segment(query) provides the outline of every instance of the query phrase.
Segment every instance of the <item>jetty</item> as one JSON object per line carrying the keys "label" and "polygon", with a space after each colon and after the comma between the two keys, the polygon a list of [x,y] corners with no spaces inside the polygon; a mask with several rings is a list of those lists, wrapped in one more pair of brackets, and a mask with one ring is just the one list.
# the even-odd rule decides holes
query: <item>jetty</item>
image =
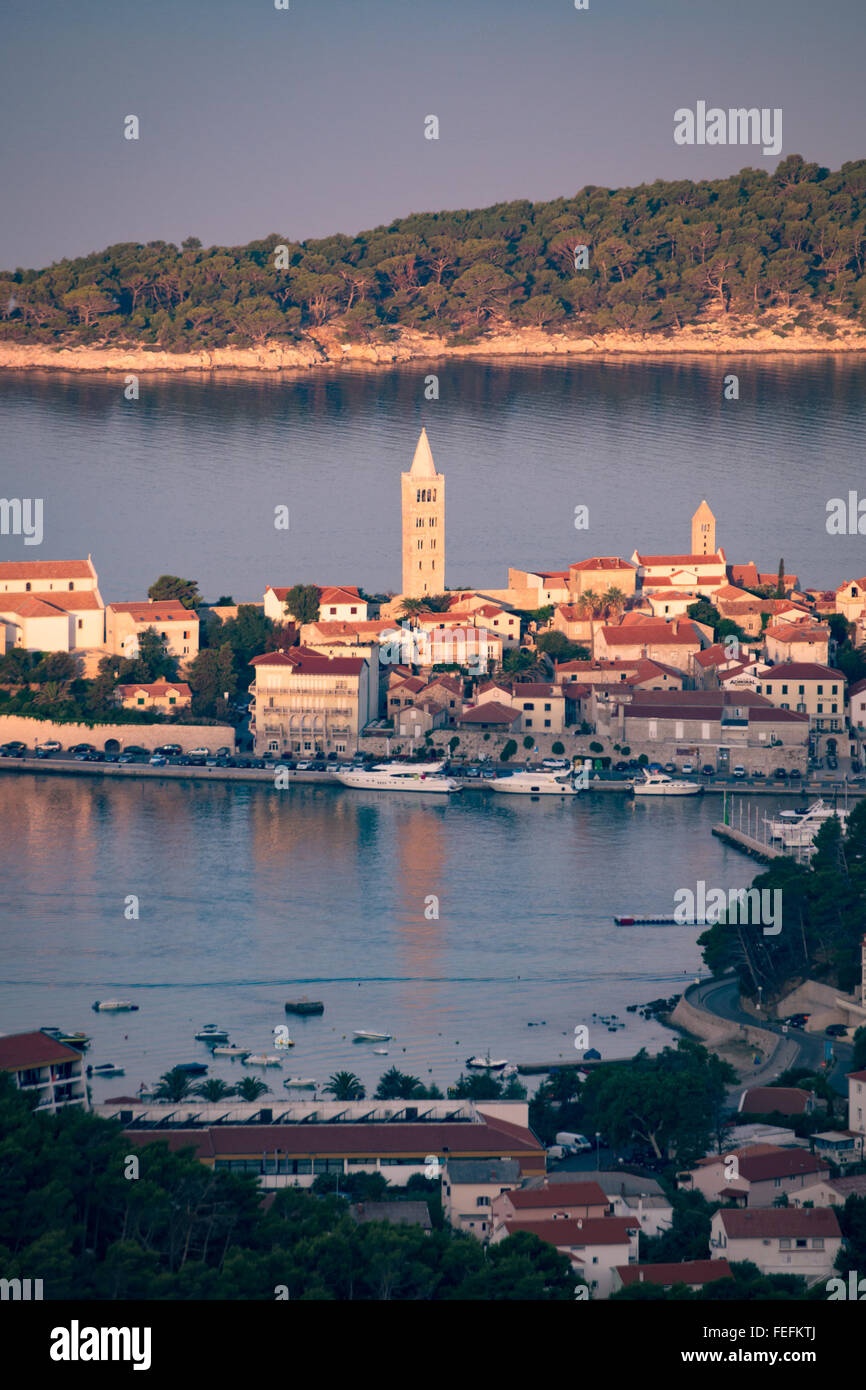
{"label": "jetty", "polygon": [[746,853],[763,862],[768,862],[779,857],[784,857],[784,851],[739,829],[723,823],[718,823],[712,826],[712,833]]}

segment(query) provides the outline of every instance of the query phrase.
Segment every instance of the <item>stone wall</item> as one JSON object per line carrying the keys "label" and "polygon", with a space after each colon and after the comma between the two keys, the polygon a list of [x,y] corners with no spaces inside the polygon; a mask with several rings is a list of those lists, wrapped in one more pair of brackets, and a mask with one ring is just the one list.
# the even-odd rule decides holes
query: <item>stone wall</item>
{"label": "stone wall", "polygon": [[130,723],[89,725],[82,723],[60,723],[38,720],[18,715],[0,716],[0,743],[22,741],[30,750],[38,743],[56,739],[65,750],[79,743],[89,743],[102,752],[107,741],[116,740],[122,750],[131,745],[152,749],[167,743],[179,744],[185,752],[203,745],[213,750],[224,745],[235,749],[235,728],[230,725],[203,725],[158,723],[136,724]]}

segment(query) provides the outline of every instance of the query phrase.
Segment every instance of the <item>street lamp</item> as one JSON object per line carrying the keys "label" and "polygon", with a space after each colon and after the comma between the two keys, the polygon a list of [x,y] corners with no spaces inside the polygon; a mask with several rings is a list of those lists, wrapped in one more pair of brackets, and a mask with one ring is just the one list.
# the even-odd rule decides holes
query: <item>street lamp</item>
{"label": "street lamp", "polygon": [[758,985],[758,1000],[757,1007],[760,1012],[762,1005],[762,986]]}
{"label": "street lamp", "polygon": [[601,1133],[597,1130],[595,1133],[597,1160],[597,1167],[596,1171],[600,1171],[600,1143]]}

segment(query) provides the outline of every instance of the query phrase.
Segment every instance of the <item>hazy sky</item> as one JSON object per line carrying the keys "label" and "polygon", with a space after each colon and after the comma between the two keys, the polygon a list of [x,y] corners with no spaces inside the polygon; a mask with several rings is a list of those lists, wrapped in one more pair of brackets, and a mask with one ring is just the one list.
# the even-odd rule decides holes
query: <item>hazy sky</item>
{"label": "hazy sky", "polygon": [[[752,147],[678,147],[673,140],[673,110],[704,100],[710,105],[783,108],[783,154],[795,153],[832,167],[866,155],[866,0],[592,0],[584,13],[568,0],[296,0],[284,12],[260,0],[1,0],[0,25],[0,268],[37,267],[114,243],[197,236],[206,244],[241,244],[275,231],[294,239],[370,228],[410,212],[571,195],[586,183],[619,186],[672,177],[715,177],[748,165],[771,168],[778,162]],[[441,122],[438,142],[424,139],[424,117],[433,114]],[[140,140],[123,139],[124,116],[139,116]]]}

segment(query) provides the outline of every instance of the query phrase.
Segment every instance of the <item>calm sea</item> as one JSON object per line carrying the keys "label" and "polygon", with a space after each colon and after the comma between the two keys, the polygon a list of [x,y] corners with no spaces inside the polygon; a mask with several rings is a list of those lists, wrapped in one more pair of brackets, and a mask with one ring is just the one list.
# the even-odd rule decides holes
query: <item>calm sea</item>
{"label": "calm sea", "polygon": [[[729,557],[775,571],[780,559],[809,586],[831,586],[864,571],[863,538],[827,536],[827,500],[863,486],[866,443],[866,362],[836,357],[775,361],[757,358],[500,366],[471,361],[366,372],[347,370],[288,379],[187,376],[141,377],[139,400],[124,400],[124,377],[37,374],[0,376],[0,496],[44,498],[45,536],[38,554],[59,559],[93,553],[105,599],[138,599],[163,571],[198,579],[205,597],[260,600],[267,584],[356,582],[371,592],[400,588],[399,473],[408,467],[421,423],[427,426],[435,459],[447,480],[447,582],[504,587],[507,567],[558,569],[586,555],[687,551],[691,513],[704,495],[718,517],[718,539]],[[19,538],[1,537],[3,558],[33,558],[38,551]],[[739,376],[740,400],[724,402],[721,381],[729,372]],[[289,506],[290,530],[274,529],[274,508]],[[573,529],[577,505],[589,507],[589,531]],[[439,400],[425,401],[425,378],[437,373]]]}
{"label": "calm sea", "polygon": [[[642,804],[599,794],[565,806],[467,793],[443,806],[418,798],[305,787],[293,789],[0,775],[0,1032],[55,1025],[92,1032],[91,1061],[124,1065],[127,1078],[95,1084],[95,1096],[133,1089],[176,1062],[208,1057],[192,1035],[206,1021],[226,1027],[245,1047],[268,1048],[286,998],[303,992],[326,1001],[324,1018],[289,1021],[297,1046],[282,1072],[316,1076],[349,1067],[370,1084],[392,1063],[444,1088],[479,1049],[523,1062],[574,1059],[573,1030],[581,1022],[606,1057],[662,1045],[671,1035],[625,1011],[627,1006],[678,990],[699,968],[695,928],[619,929],[614,912],[671,910],[679,886],[745,886],[756,867],[710,835],[719,800]],[[385,372],[344,371],[292,379],[141,378],[139,400],[125,401],[122,380],[33,374],[0,376],[0,495],[44,498],[45,534],[41,550],[0,536],[1,558],[68,558],[92,552],[105,599],[138,598],[162,571],[197,579],[209,598],[260,599],[266,584],[357,582],[371,591],[399,586],[399,481],[423,422],[448,483],[447,576],[451,584],[505,585],[507,566],[558,568],[587,554],[687,549],[691,511],[705,495],[718,517],[718,537],[730,558],[775,569],[780,558],[808,584],[829,586],[866,569],[862,538],[829,537],[825,525],[827,499],[864,485],[866,364],[831,358],[791,362],[731,358],[715,363],[444,364],[439,370],[439,400],[424,401],[427,365]],[[358,1027],[395,1033],[387,1060],[350,1041]],[[127,995],[142,1006],[137,1014],[113,1017],[91,1013],[93,999]],[[740,378],[740,401],[722,401],[722,376]],[[590,531],[574,531],[574,507],[589,506]],[[618,1015],[628,1027],[613,1034],[592,1015]],[[288,534],[272,526],[278,505],[291,508]],[[138,920],[123,916],[129,894],[139,898]],[[424,916],[430,895],[438,899],[438,918]],[[211,1074],[238,1075],[227,1061]]]}

